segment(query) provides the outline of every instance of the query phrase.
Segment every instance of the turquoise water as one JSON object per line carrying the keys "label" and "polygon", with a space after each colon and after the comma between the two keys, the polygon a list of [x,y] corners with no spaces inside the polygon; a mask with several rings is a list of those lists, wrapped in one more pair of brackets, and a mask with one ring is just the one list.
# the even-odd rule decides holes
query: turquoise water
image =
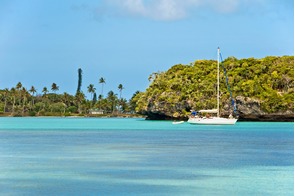
{"label": "turquoise water", "polygon": [[170,121],[146,121],[142,119],[89,118],[0,118],[0,195],[294,195],[294,157],[293,153],[294,141],[293,131],[295,123],[283,123],[239,122],[234,126],[205,126],[191,125],[186,123],[175,125]]}

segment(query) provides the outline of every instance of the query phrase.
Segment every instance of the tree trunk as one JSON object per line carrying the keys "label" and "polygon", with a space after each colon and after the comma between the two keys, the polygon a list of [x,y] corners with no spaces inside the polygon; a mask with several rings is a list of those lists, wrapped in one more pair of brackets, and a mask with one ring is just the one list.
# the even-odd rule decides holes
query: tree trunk
{"label": "tree trunk", "polygon": [[16,100],[15,99],[15,95],[13,101],[13,106],[12,111],[14,114],[15,110],[15,104]]}
{"label": "tree trunk", "polygon": [[7,102],[5,97],[4,106],[4,114],[6,111],[6,107],[7,103],[5,102]]}

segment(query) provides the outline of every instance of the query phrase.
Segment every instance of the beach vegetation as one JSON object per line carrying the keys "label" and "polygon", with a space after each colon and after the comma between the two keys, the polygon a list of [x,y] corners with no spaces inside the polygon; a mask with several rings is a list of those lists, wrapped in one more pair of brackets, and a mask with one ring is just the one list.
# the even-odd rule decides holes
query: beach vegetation
{"label": "beach vegetation", "polygon": [[[130,114],[131,111],[129,102],[124,98],[122,96],[123,85],[119,83],[118,90],[120,97],[113,91],[109,91],[105,99],[101,93],[97,98],[95,85],[90,83],[87,87],[87,92],[91,94],[88,100],[82,89],[74,95],[65,92],[61,94],[58,93],[59,87],[56,83],[52,83],[50,93],[47,87],[44,87],[40,93],[38,93],[36,88],[32,85],[28,90],[19,81],[15,86],[10,89],[7,88],[0,90],[0,108],[1,116],[106,116]],[[100,111],[100,113],[94,115],[90,112],[96,110]]]}

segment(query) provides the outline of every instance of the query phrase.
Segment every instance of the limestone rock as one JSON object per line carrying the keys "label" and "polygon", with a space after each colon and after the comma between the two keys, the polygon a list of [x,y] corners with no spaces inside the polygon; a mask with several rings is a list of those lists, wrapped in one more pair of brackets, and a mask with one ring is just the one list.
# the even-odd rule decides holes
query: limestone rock
{"label": "limestone rock", "polygon": [[[263,111],[260,106],[261,105],[260,101],[255,99],[241,96],[237,96],[236,99],[237,112],[239,117],[239,121],[294,121],[294,111],[287,111],[269,114]],[[184,102],[173,104],[169,104],[164,101],[159,102],[153,101],[155,100],[150,100],[146,111],[142,111],[141,114],[146,115],[147,119],[154,120],[170,120],[174,119],[183,120],[187,120],[189,116],[183,115],[183,111],[189,112],[192,109],[189,102]],[[230,113],[228,109],[230,105],[225,105],[224,108],[220,108],[221,110],[221,115],[226,117]]]}

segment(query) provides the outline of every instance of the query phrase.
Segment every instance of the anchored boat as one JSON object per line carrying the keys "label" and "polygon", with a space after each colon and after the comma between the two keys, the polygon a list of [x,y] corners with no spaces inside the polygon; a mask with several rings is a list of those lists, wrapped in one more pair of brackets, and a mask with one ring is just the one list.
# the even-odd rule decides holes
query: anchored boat
{"label": "anchored boat", "polygon": [[[217,109],[205,110],[201,110],[192,114],[188,120],[188,123],[192,124],[211,125],[234,125],[237,121],[238,119],[233,117],[232,114],[227,118],[220,117],[220,112],[219,105],[220,105],[219,101],[220,97],[219,83],[219,67],[221,56],[220,52],[220,48],[218,46],[217,55]],[[204,117],[201,116],[202,113],[208,114]],[[216,114],[216,116],[212,117],[211,114]],[[228,86],[228,80],[226,81]],[[232,102],[234,102],[233,100],[232,98]]]}

